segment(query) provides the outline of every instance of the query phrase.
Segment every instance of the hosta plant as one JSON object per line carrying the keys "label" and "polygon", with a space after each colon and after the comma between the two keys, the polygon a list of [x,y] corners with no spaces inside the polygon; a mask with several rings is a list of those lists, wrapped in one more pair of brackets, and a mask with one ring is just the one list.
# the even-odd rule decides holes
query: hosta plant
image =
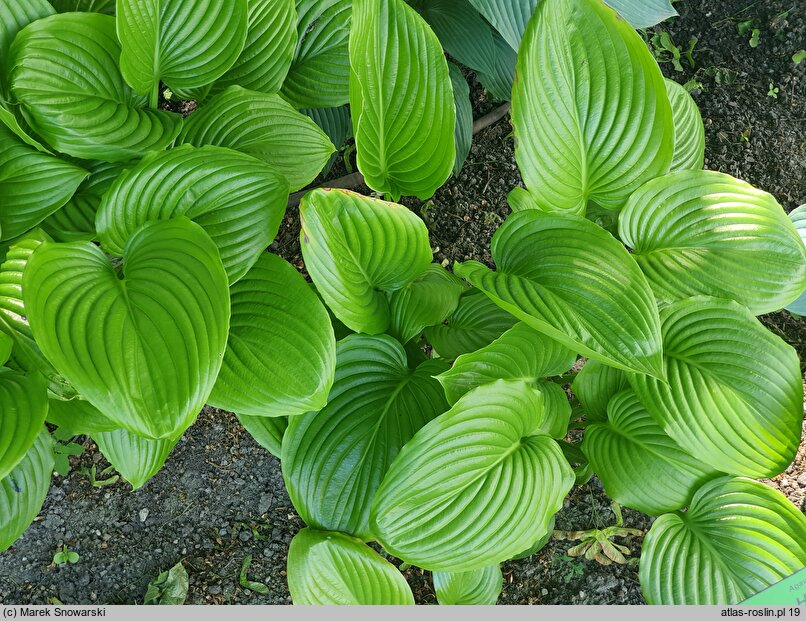
{"label": "hosta plant", "polygon": [[[233,412],[260,444],[279,457],[291,501],[307,526],[290,543],[288,585],[297,604],[409,604],[415,601],[396,560],[431,571],[440,603],[494,603],[502,587],[501,562],[531,555],[547,543],[568,491],[595,473],[615,502],[657,518],[643,540],[639,576],[649,603],[735,603],[805,566],[806,519],[783,495],[759,482],[785,470],[798,451],[804,394],[797,353],[758,321],[758,315],[786,307],[797,313],[806,287],[806,255],[798,211],[789,219],[773,196],[722,173],[703,170],[703,122],[689,93],[665,79],[636,30],[671,14],[669,3],[586,0],[415,2],[396,0],[240,0],[224,13],[210,0],[125,0],[91,3],[0,0],[0,247],[0,550],[11,545],[42,508],[54,462],[49,429],[90,437],[124,479],[137,489],[155,475],[205,403]],[[495,97],[511,98],[517,162],[525,184],[510,193],[511,214],[492,238],[493,266],[469,260],[447,269],[435,263],[425,222],[391,198],[432,196],[467,154],[467,82],[443,51],[473,69]],[[284,217],[290,192],[306,187],[329,163],[352,126],[357,164],[374,196],[323,187],[306,193],[299,208],[301,253],[311,284],[286,260],[267,252]],[[601,562],[623,562],[627,548],[610,537],[636,533],[620,521],[601,531],[560,534],[580,541],[571,551]],[[157,105],[165,97],[195,100],[199,108],[185,119]]]}

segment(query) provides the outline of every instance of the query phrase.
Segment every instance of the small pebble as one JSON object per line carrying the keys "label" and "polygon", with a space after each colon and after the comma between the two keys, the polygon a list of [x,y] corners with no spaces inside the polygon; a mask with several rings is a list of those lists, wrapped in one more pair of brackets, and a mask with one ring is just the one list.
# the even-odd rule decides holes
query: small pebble
{"label": "small pebble", "polygon": [[140,521],[144,523],[147,519],[149,515],[149,509],[145,508],[144,508],[139,511],[139,515]]}

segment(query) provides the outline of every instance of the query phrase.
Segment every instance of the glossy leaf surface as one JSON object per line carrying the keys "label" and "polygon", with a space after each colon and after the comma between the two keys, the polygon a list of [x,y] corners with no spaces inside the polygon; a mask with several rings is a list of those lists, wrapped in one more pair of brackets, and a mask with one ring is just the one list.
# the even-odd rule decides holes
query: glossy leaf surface
{"label": "glossy leaf surface", "polygon": [[123,429],[119,429],[114,431],[94,433],[93,438],[97,443],[102,454],[122,477],[131,484],[134,490],[139,489],[161,469],[179,439],[168,439],[154,440],[142,437]]}
{"label": "glossy leaf surface", "polygon": [[38,374],[24,375],[5,367],[0,367],[0,479],[8,475],[24,457],[36,439],[45,421],[48,409],[47,388],[44,378]]}
{"label": "glossy leaf surface", "polygon": [[434,587],[439,605],[495,605],[502,590],[503,578],[500,566],[495,565],[480,569],[466,572],[433,572]]}
{"label": "glossy leaf surface", "polygon": [[703,121],[699,110],[693,98],[683,86],[667,78],[665,81],[667,89],[667,94],[671,105],[675,137],[673,158],[670,171],[691,169],[698,170],[703,168],[705,148],[705,135]]}

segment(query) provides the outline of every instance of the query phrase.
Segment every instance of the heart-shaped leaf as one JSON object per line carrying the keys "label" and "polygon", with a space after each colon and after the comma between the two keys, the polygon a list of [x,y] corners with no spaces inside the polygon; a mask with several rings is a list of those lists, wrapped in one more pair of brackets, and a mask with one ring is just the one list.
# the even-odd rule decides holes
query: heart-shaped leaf
{"label": "heart-shaped leaf", "polygon": [[454,132],[454,136],[456,155],[453,171],[454,176],[458,176],[466,160],[472,146],[473,130],[473,116],[469,86],[460,69],[454,63],[449,63],[449,70],[454,96],[454,101],[456,112],[456,118]]}
{"label": "heart-shaped leaf", "polygon": [[440,42],[422,18],[402,0],[353,0],[353,20],[350,38],[350,101],[357,151],[357,164],[368,186],[397,200],[404,195],[427,199],[446,181],[453,169],[455,161],[454,127],[455,113],[449,71]]}
{"label": "heart-shaped leaf", "polygon": [[630,375],[630,382],[644,405],[671,438],[704,463],[726,473],[762,478],[776,476],[793,461],[799,444],[803,414],[803,388],[798,357],[793,348],[771,333],[743,307],[734,302],[704,297],[698,297],[675,303],[661,311],[664,346],[664,368],[668,383],[646,376]]}
{"label": "heart-shaped leaf", "polygon": [[624,371],[601,363],[595,360],[588,360],[574,380],[572,387],[574,393],[582,405],[585,411],[586,420],[593,421],[606,421],[608,404],[613,396],[629,386],[627,375]]}
{"label": "heart-shaped leaf", "polygon": [[186,216],[204,228],[216,245],[231,283],[235,283],[246,273],[274,238],[284,215],[288,196],[288,186],[284,178],[264,163],[252,157],[227,149],[209,146],[197,148],[187,145],[148,157],[119,177],[103,197],[96,216],[96,227],[103,246],[110,253],[121,255],[128,240],[146,222]]}
{"label": "heart-shaped leaf", "polygon": [[114,431],[94,433],[92,437],[97,443],[102,454],[122,477],[131,484],[134,490],[139,489],[161,469],[179,439],[171,439],[151,440],[132,433],[124,429],[119,429]]}
{"label": "heart-shaped leaf", "polygon": [[208,402],[217,408],[251,416],[291,416],[321,409],[327,402],[336,364],[336,344],[328,314],[315,293],[293,266],[275,255],[264,253],[248,273],[230,289],[231,315],[229,339],[221,370]]}
{"label": "heart-shaped leaf", "polygon": [[438,571],[433,573],[433,581],[437,599],[440,605],[495,605],[502,590],[503,580],[501,569],[497,564],[489,567],[466,572],[442,572]]}
{"label": "heart-shaped leaf", "polygon": [[110,161],[126,161],[139,157],[151,150],[161,150],[171,144],[180,130],[182,116],[162,111],[141,109],[145,100],[134,92],[125,82],[118,68],[120,50],[113,17],[94,13],[64,13],[38,20],[19,33],[10,49],[11,85],[13,94],[22,105],[22,112],[33,129],[58,151],[80,158]]}
{"label": "heart-shaped leaf", "polygon": [[283,443],[283,473],[291,500],[305,522],[313,527],[344,532],[365,540],[372,539],[369,527],[370,503],[390,464],[400,450],[420,428],[448,408],[440,387],[432,376],[445,369],[445,363],[427,360],[414,370],[409,369],[405,351],[395,340],[387,336],[351,335],[339,343],[335,381],[327,405],[319,412],[291,419]]}
{"label": "heart-shaped leaf", "polygon": [[633,256],[649,280],[658,299],[666,303],[698,294],[737,300],[757,315],[777,310],[797,298],[806,286],[806,249],[797,231],[773,196],[723,173],[700,170],[675,172],[648,182],[633,194],[619,218],[619,233],[622,240],[633,249]]}
{"label": "heart-shaped leaf", "polygon": [[234,65],[245,45],[248,25],[247,0],[228,0],[227,4],[215,0],[117,0],[117,31],[121,44],[120,69],[128,84],[140,95],[152,94],[152,107],[156,108],[160,80],[174,90],[191,89],[212,83]]}
{"label": "heart-shaped leaf", "polygon": [[761,483],[747,479],[723,477],[705,484],[695,495],[687,511],[666,514],[656,520],[643,542],[640,569],[640,581],[643,594],[649,604],[678,605],[718,605],[735,604],[753,595],[803,568],[806,563],[806,517],[779,492]]}
{"label": "heart-shaped leaf", "polygon": [[338,319],[353,331],[374,334],[385,332],[390,323],[390,311],[387,293],[403,288],[428,268],[432,255],[426,226],[417,216],[403,206],[366,197],[344,190],[317,190],[305,194],[300,205],[302,254],[308,271],[323,299]]}
{"label": "heart-shaped leaf", "polygon": [[339,532],[326,532],[305,528],[292,539],[288,554],[288,585],[294,605],[414,605],[414,600],[411,590],[402,574],[373,550],[358,540]]}
{"label": "heart-shaped leaf", "polygon": [[66,203],[89,173],[79,167],[42,152],[22,142],[8,129],[0,123],[0,196],[4,197],[0,211],[0,240],[14,239],[24,234]]}
{"label": "heart-shaped leaf", "polygon": [[349,102],[349,80],[350,70],[348,44],[352,13],[352,0],[296,0],[298,42],[293,61],[282,89],[282,96],[297,108],[312,108],[341,106]]}
{"label": "heart-shaped leaf", "polygon": [[44,427],[40,426],[34,443],[13,470],[0,480],[0,552],[5,551],[22,535],[38,514],[45,500],[49,488],[54,465],[51,436]]}
{"label": "heart-shaped leaf", "polygon": [[68,401],[57,399],[50,399],[47,416],[47,422],[69,431],[74,435],[93,435],[104,432],[110,432],[119,429],[119,425],[105,416],[96,408],[86,400],[80,399],[72,399]]}
{"label": "heart-shaped leaf", "polygon": [[281,458],[283,437],[288,425],[288,419],[284,417],[253,416],[237,415],[238,420],[255,440],[259,444],[277,458]]}
{"label": "heart-shaped leaf", "polygon": [[236,85],[252,90],[267,93],[276,93],[280,90],[291,65],[297,44],[297,13],[294,0],[248,0],[248,29],[245,45],[235,64],[221,77],[216,80],[214,90]]}
{"label": "heart-shaped leaf", "polygon": [[630,25],[599,0],[546,0],[539,3],[525,33],[518,57],[517,77],[512,99],[512,119],[516,140],[516,158],[526,185],[540,207],[548,211],[568,211],[583,215],[589,200],[609,209],[620,209],[632,192],[645,182],[667,172],[673,157],[674,133],[671,109],[662,75],[646,44]]}
{"label": "heart-shaped leaf", "polygon": [[5,367],[0,367],[0,479],[8,475],[23,458],[36,439],[45,421],[48,409],[47,386],[43,377],[38,374],[24,375]]}
{"label": "heart-shaped leaf", "polygon": [[392,293],[390,297],[391,321],[389,332],[404,344],[421,333],[425,327],[439,324],[445,320],[456,310],[460,296],[467,288],[461,281],[438,264],[431,264],[425,272],[407,286]]}
{"label": "heart-shaped leaf", "polygon": [[547,532],[550,519],[561,508],[563,499],[574,483],[574,475],[556,442],[541,430],[544,414],[542,394],[525,382],[499,380],[475,389],[458,401],[453,408],[424,426],[402,449],[392,464],[373,501],[370,521],[373,532],[387,551],[409,563],[434,571],[469,571],[502,562],[529,547]]}
{"label": "heart-shaped leaf", "polygon": [[8,80],[8,76],[11,65],[7,62],[11,45],[17,33],[29,24],[37,20],[51,15],[55,13],[54,9],[47,0],[0,0],[0,104],[11,101]]}
{"label": "heart-shaped leaf", "polygon": [[[806,244],[806,205],[803,205],[790,212],[789,216],[792,222],[799,234],[804,244]],[[803,292],[798,299],[786,306],[789,311],[798,315],[806,315],[806,292]]]}
{"label": "heart-shaped leaf", "polygon": [[489,344],[517,323],[516,319],[493,302],[481,291],[469,289],[460,298],[457,308],[443,323],[426,328],[425,333],[427,339],[437,353],[442,357],[450,359],[455,358],[463,354],[473,352]]}
{"label": "heart-shaped leaf", "polygon": [[511,215],[493,236],[491,251],[499,271],[494,272],[476,261],[455,265],[455,272],[483,291],[497,304],[533,328],[542,332],[574,351],[617,367],[661,377],[661,338],[657,307],[647,280],[624,246],[602,229],[588,220],[570,215],[548,215],[538,210],[527,210]]}
{"label": "heart-shaped leaf", "polygon": [[687,506],[695,491],[709,479],[718,476],[717,472],[687,453],[666,434],[642,405],[633,390],[625,390],[614,396],[608,404],[608,423],[596,423],[586,428],[582,448],[603,484],[608,495],[621,504],[651,515],[659,515]]}
{"label": "heart-shaped leaf", "polygon": [[667,78],[665,81],[667,89],[667,94],[671,105],[675,136],[673,159],[669,170],[703,169],[705,148],[705,135],[703,121],[699,110],[691,95],[679,84]]}
{"label": "heart-shaped leaf", "polygon": [[298,112],[279,96],[260,93],[233,86],[211,100],[188,118],[179,137],[179,141],[197,146],[212,145],[234,149],[262,160],[286,177],[292,191],[300,189],[313,181],[328,161],[335,148],[325,133],[309,118]]}
{"label": "heart-shaped leaf", "polygon": [[544,377],[563,374],[572,367],[576,359],[576,355],[556,341],[522,323],[517,323],[492,343],[474,352],[459,356],[450,370],[442,374],[437,378],[443,386],[449,403],[453,404],[462,396],[477,386],[501,379],[517,379],[534,382]]}
{"label": "heart-shaped leaf", "polygon": [[26,307],[33,334],[49,361],[102,413],[130,431],[154,439],[177,438],[191,424],[209,396],[220,368],[226,344],[230,312],[228,282],[215,245],[198,225],[182,217],[174,220],[148,223],[131,236],[124,250],[125,277],[121,280],[103,252],[92,243],[43,244],[33,253],[23,275]]}

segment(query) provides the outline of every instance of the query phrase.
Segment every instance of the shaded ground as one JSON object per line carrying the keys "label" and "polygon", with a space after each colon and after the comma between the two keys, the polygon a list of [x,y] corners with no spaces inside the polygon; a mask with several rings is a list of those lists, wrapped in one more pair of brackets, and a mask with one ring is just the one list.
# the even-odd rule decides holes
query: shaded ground
{"label": "shaded ground", "polygon": [[[46,603],[54,597],[66,603],[141,603],[148,581],[181,559],[190,574],[189,603],[289,603],[284,567],[288,543],[302,524],[286,496],[278,461],[258,446],[230,415],[207,408],[175,449],[165,468],[136,494],[123,482],[97,489],[78,468],[105,463],[91,444],[67,478],[56,477],[40,519],[12,549],[0,556],[0,603]],[[683,84],[695,78],[701,85],[693,92],[705,119],[707,138],[706,167],[739,176],[774,194],[788,211],[806,200],[806,61],[796,68],[790,56],[806,45],[806,18],[802,0],[729,1],[719,2],[684,0],[676,4],[683,16],[662,25],[682,51],[682,72],[665,62],[664,73]],[[429,202],[407,202],[427,221],[439,261],[490,260],[489,239],[507,214],[506,195],[520,181],[506,119],[479,134],[460,178],[450,182]],[[554,540],[539,555],[505,564],[502,603],[641,603],[636,566],[602,566],[563,555],[572,543]],[[595,480],[572,491],[557,519],[557,529],[574,530],[610,525],[614,519],[600,484]],[[767,325],[795,347],[806,361],[806,321],[780,312],[763,318]],[[802,509],[806,493],[806,458],[803,445],[795,463],[773,483]],[[273,248],[300,267],[296,209],[290,211]],[[248,577],[268,584],[270,594],[260,595],[239,587],[241,562],[249,553],[254,558]],[[412,569],[407,574],[419,602],[433,603],[435,599],[428,574]],[[78,564],[58,569],[51,565],[54,551],[64,543],[81,555]],[[651,524],[647,517],[625,509],[626,525],[645,530]],[[747,20],[760,31],[758,47],[749,46],[751,31],[740,35],[736,25]],[[476,117],[495,107],[476,85]],[[691,67],[684,55],[692,35],[698,38]],[[640,537],[626,542],[636,557],[640,550]],[[777,97],[767,96],[772,82]],[[345,172],[338,164],[333,175]]]}

